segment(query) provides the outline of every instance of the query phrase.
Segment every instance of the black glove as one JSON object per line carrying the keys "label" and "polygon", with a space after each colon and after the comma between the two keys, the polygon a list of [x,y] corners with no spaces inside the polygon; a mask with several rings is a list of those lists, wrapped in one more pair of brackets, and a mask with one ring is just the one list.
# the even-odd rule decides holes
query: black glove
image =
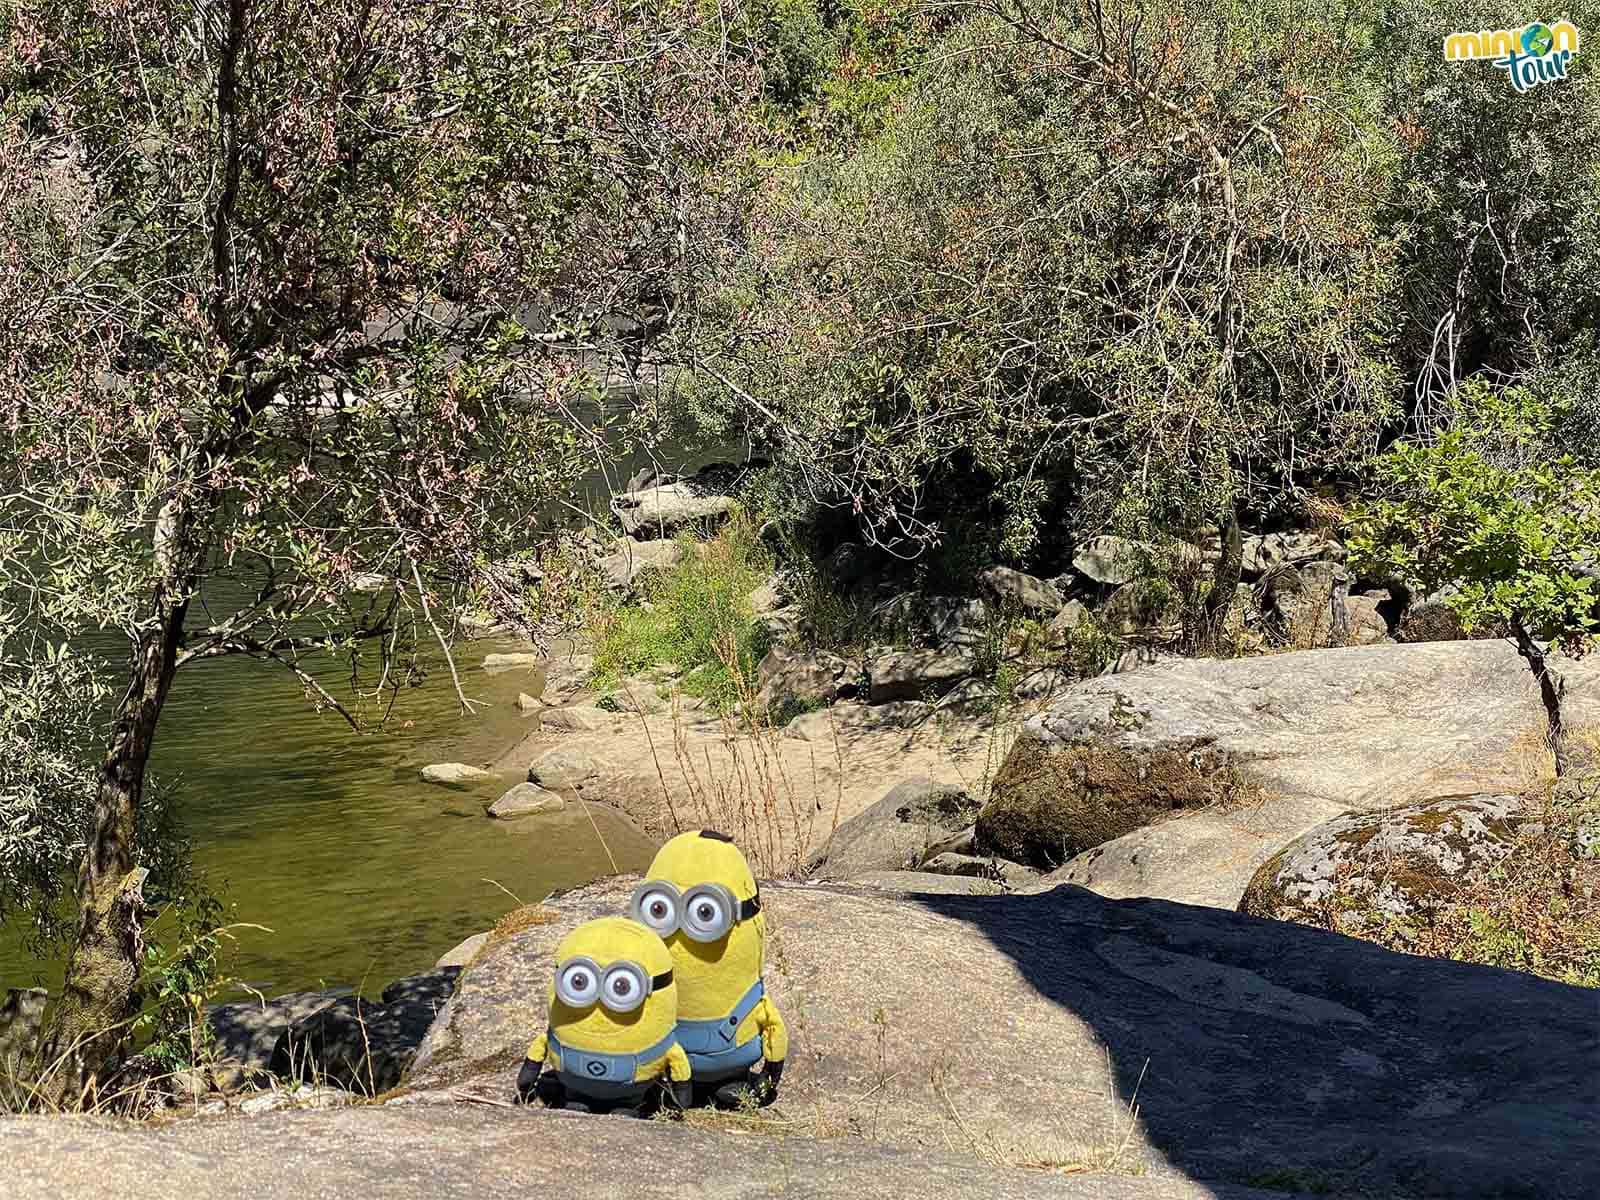
{"label": "black glove", "polygon": [[531,1060],[525,1060],[522,1065],[517,1080],[517,1092],[520,1103],[532,1103],[535,1098],[535,1089],[542,1070],[542,1063]]}

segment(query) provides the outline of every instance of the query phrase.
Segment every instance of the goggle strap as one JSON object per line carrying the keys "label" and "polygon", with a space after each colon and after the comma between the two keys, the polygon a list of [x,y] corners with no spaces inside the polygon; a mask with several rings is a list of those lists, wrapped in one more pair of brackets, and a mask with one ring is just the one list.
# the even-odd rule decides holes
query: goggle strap
{"label": "goggle strap", "polygon": [[658,991],[672,984],[673,980],[673,973],[671,969],[659,975],[652,976],[651,981],[652,991]]}
{"label": "goggle strap", "polygon": [[751,919],[761,911],[759,889],[756,894],[749,899],[741,902],[738,920],[742,922]]}

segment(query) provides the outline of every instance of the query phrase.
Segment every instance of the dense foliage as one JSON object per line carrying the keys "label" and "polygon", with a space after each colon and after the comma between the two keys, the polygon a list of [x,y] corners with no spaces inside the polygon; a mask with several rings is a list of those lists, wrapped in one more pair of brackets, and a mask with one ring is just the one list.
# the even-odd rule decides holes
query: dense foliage
{"label": "dense foliage", "polygon": [[[1484,5],[1364,0],[1270,0],[1224,7],[1173,0],[1079,3],[1034,10],[1019,0],[993,0],[899,42],[890,99],[853,136],[814,136],[773,175],[721,298],[734,337],[708,354],[717,388],[771,437],[778,455],[780,510],[848,512],[860,533],[907,557],[951,537],[1023,564],[1054,564],[1071,541],[1110,527],[1181,532],[1240,505],[1266,519],[1300,516],[1315,495],[1351,491],[1369,457],[1397,435],[1431,432],[1452,389],[1471,378],[1594,380],[1600,194],[1600,95],[1582,54],[1570,79],[1520,96],[1488,65],[1443,62],[1443,32],[1496,26],[1504,15]],[[810,112],[837,102],[853,80],[840,50]],[[857,10],[836,22],[835,48],[880,25]]]}

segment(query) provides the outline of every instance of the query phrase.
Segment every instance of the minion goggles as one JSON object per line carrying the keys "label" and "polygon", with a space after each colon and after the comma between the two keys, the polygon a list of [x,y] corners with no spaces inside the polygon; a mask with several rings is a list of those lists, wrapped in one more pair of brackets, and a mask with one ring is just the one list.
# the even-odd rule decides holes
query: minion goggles
{"label": "minion goggles", "polygon": [[620,960],[603,967],[587,956],[575,956],[558,963],[555,980],[557,998],[570,1007],[583,1008],[598,1002],[613,1012],[630,1012],[640,1007],[651,994],[670,985],[674,974],[669,970],[659,975],[651,975],[640,965],[629,960]]}
{"label": "minion goggles", "polygon": [[673,883],[661,880],[648,880],[635,888],[630,901],[630,915],[664,939],[679,929],[690,939],[704,943],[716,941],[724,936],[736,925],[752,918],[761,911],[759,891],[749,899],[741,901],[726,886],[715,883],[700,883],[681,892]]}

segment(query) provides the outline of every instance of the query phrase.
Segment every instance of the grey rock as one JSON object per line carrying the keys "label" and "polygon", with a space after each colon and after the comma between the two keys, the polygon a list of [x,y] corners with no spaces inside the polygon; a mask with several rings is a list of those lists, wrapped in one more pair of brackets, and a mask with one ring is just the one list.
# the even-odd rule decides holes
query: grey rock
{"label": "grey rock", "polygon": [[641,541],[625,536],[619,542],[616,549],[599,560],[596,567],[612,587],[621,592],[631,591],[648,574],[669,569],[682,560],[683,548],[678,541],[670,539]]}
{"label": "grey rock", "polygon": [[[319,1112],[312,1088],[265,1105],[275,1110],[249,1119],[94,1125],[92,1154],[85,1149],[90,1129],[81,1122],[44,1117],[0,1120],[8,1200],[125,1200],[131,1179],[151,1198],[204,1197],[208,1200],[307,1200],[311,1197],[361,1197],[365,1200],[524,1200],[531,1195],[573,1200],[683,1200],[684,1196],[713,1200],[780,1195],[786,1200],[1114,1200],[1297,1200],[1282,1191],[1196,1183],[1167,1168],[1152,1168],[1140,1176],[1072,1173],[998,1166],[946,1150],[901,1148],[856,1138],[751,1137],[668,1122],[599,1119],[579,1114],[466,1103],[341,1104]],[[559,1152],[530,1152],[530,1147],[559,1147]]]}
{"label": "grey rock", "polygon": [[620,718],[618,713],[590,705],[570,706],[545,708],[539,713],[541,729],[569,732],[590,732],[608,729],[616,725]]}
{"label": "grey rock", "polygon": [[483,931],[465,939],[439,957],[435,964],[435,968],[456,967],[466,967],[487,942],[490,936],[490,931]]}
{"label": "grey rock", "polygon": [[541,700],[525,692],[519,692],[515,702],[518,709],[525,713],[538,711],[544,707]]}
{"label": "grey rock", "polygon": [[1143,564],[1155,554],[1155,547],[1148,543],[1111,535],[1102,535],[1087,540],[1077,551],[1072,560],[1073,569],[1090,580],[1101,585],[1124,585],[1135,579],[1141,572]]}
{"label": "grey rock", "polygon": [[848,882],[851,887],[906,895],[925,894],[980,896],[1002,895],[1007,888],[997,880],[984,877],[923,870],[865,871],[850,878]]}
{"label": "grey rock", "polygon": [[566,704],[586,689],[594,666],[593,656],[586,653],[568,653],[542,663],[546,675],[541,699],[547,704]]}
{"label": "grey rock", "polygon": [[1353,644],[1364,645],[1379,643],[1389,638],[1389,626],[1379,607],[1388,599],[1386,592],[1379,595],[1358,595],[1349,597],[1346,602],[1346,609],[1349,616],[1350,632]]}
{"label": "grey rock", "polygon": [[1232,909],[1237,906],[1258,867],[1294,837],[1346,811],[1334,801],[1302,797],[1278,797],[1228,810],[1218,809],[1187,813],[1131,832],[1082,852],[1037,882],[1033,890],[1045,890],[1063,883],[1077,884],[1109,898],[1148,897],[1187,904]]}
{"label": "grey rock", "polygon": [[635,714],[646,714],[666,711],[670,706],[670,700],[660,694],[657,681],[643,677],[633,677],[622,680],[617,689],[610,693],[608,702],[614,703],[620,712]]}
{"label": "grey rock", "polygon": [[1010,568],[997,565],[980,572],[977,580],[987,594],[1000,604],[1014,607],[1027,614],[1046,617],[1053,616],[1061,610],[1064,600],[1052,583]]}
{"label": "grey rock", "polygon": [[868,871],[913,869],[920,865],[931,847],[970,826],[979,806],[963,787],[914,778],[899,783],[868,808],[839,826],[822,850],[814,874],[823,879],[842,879]]}
{"label": "grey rock", "polygon": [[760,686],[756,701],[759,708],[824,705],[831,702],[853,686],[852,669],[844,659],[826,651],[804,651],[773,647],[759,664],[757,674]]}
{"label": "grey rock", "polygon": [[[1313,1180],[1321,1193],[1489,1200],[1521,1195],[1573,1200],[1593,1196],[1594,1080],[1600,1076],[1600,1036],[1593,992],[1492,968],[1405,955],[1293,923],[1152,900],[1108,900],[1070,885],[1035,894],[906,896],[854,887],[765,883],[761,891],[771,930],[765,983],[795,1037],[778,1107],[818,1127],[844,1128],[866,1085],[884,1093],[869,1128],[882,1147],[1012,1148],[1013,1160],[1040,1161],[1043,1144],[1119,1142],[1148,1169],[1130,1184],[1150,1187],[1168,1171],[1212,1189],[1213,1197],[1267,1178]],[[554,947],[581,920],[619,910],[635,882],[626,876],[567,893],[545,906],[556,918],[524,928],[483,952],[431,1029],[409,1081],[420,1092],[456,1085],[490,1097],[509,1096],[527,1038],[541,1024]],[[737,1137],[740,1155],[787,1144],[797,1166],[841,1142]],[[675,1130],[669,1162],[712,1168],[685,1149],[693,1129]],[[923,1177],[908,1196],[972,1194]],[[630,1122],[585,1121],[570,1128],[635,1128]],[[537,1126],[522,1122],[516,1144],[526,1148]],[[572,1177],[572,1148],[563,1140],[562,1163]],[[1125,1120],[1137,1088],[1139,1121]],[[1118,1176],[1078,1180],[1097,1189]]]}
{"label": "grey rock", "polygon": [[338,991],[302,991],[264,1000],[256,999],[212,1007],[208,1013],[208,1022],[214,1036],[215,1053],[221,1064],[220,1074],[231,1083],[268,1070],[274,1049],[282,1033],[293,1024],[306,1019],[332,1004],[349,990]]}
{"label": "grey rock", "polygon": [[983,599],[932,595],[909,591],[899,593],[877,604],[872,611],[873,626],[889,635],[928,642],[945,649],[959,650],[979,644],[988,633],[989,607]]}
{"label": "grey rock", "polygon": [[1439,642],[1464,640],[1469,636],[1465,631],[1458,616],[1444,601],[1432,600],[1411,606],[1403,616],[1397,630],[1397,637],[1404,642]]}
{"label": "grey rock", "polygon": [[1283,549],[1283,560],[1292,564],[1303,564],[1315,562],[1343,563],[1347,557],[1346,547],[1334,538],[1308,531],[1279,535],[1279,541]]}
{"label": "grey rock", "polygon": [[[1273,794],[1311,796],[1358,808],[1384,807],[1454,794],[1518,790],[1526,781],[1517,739],[1543,727],[1544,716],[1531,674],[1511,646],[1501,642],[1478,642],[1350,647],[1232,660],[1167,659],[1133,673],[1083,681],[1023,725],[1013,756],[1030,746],[1053,749],[1093,744],[1133,752],[1206,750],[1227,757],[1244,777]],[[1583,687],[1569,683],[1569,691],[1580,696]]]}
{"label": "grey rock", "polygon": [[1483,876],[1514,847],[1523,804],[1515,794],[1452,797],[1373,813],[1342,814],[1313,828],[1275,854],[1259,868],[1240,902],[1240,911],[1277,920],[1319,915],[1328,905],[1337,904],[1353,920],[1414,917],[1457,894],[1464,883]]}
{"label": "grey rock", "polygon": [[421,778],[427,782],[445,785],[457,785],[470,784],[493,778],[493,773],[483,769],[466,764],[453,762],[426,765],[421,770]]}
{"label": "grey rock", "polygon": [[601,765],[589,748],[559,746],[535,758],[528,771],[528,782],[546,788],[578,789],[601,773]]}
{"label": "grey rock", "polygon": [[1283,565],[1285,561],[1285,550],[1281,536],[1275,535],[1251,535],[1242,539],[1242,552],[1241,569],[1244,576],[1250,579],[1259,579]]}
{"label": "grey rock", "polygon": [[274,1048],[269,1067],[274,1074],[295,1083],[329,1084],[364,1095],[376,1096],[398,1085],[444,1000],[424,991],[416,996],[404,996],[391,1003],[374,1003],[357,996],[344,997],[284,1030]]}
{"label": "grey rock", "polygon": [[502,820],[538,814],[562,811],[566,804],[562,797],[533,783],[521,782],[510,788],[486,808],[487,816]]}
{"label": "grey rock", "polygon": [[973,672],[973,660],[967,656],[928,650],[906,650],[879,655],[869,663],[869,702],[875,705],[896,701],[917,700],[941,695]]}
{"label": "grey rock", "polygon": [[1060,644],[1065,643],[1071,632],[1089,618],[1089,611],[1083,603],[1075,599],[1064,603],[1060,609],[1051,619],[1048,625],[1048,630],[1053,642]]}
{"label": "grey rock", "polygon": [[1174,640],[1181,632],[1181,601],[1175,590],[1154,588],[1142,580],[1119,586],[1098,613],[1099,620],[1111,632],[1120,637],[1162,642]]}
{"label": "grey rock", "polygon": [[649,487],[639,492],[624,492],[612,498],[611,507],[620,520],[627,535],[642,540],[671,538],[684,529],[708,532],[723,523],[737,509],[737,501],[730,496],[711,493],[692,480]]}
{"label": "grey rock", "polygon": [[453,992],[461,971],[461,966],[448,966],[400,978],[390,983],[382,992],[382,1002],[387,1005],[398,1004],[417,1004],[430,1005],[436,1009],[444,1004]]}
{"label": "grey rock", "polygon": [[1008,890],[1017,890],[1037,883],[1040,873],[1021,864],[989,856],[958,853],[947,851],[932,856],[922,863],[920,870],[927,873],[983,879],[999,883]]}
{"label": "grey rock", "polygon": [[309,1110],[316,1111],[347,1107],[357,1101],[358,1097],[349,1091],[336,1087],[301,1084],[294,1087],[263,1092],[246,1099],[239,1104],[239,1110],[244,1116],[257,1117],[276,1112]]}

